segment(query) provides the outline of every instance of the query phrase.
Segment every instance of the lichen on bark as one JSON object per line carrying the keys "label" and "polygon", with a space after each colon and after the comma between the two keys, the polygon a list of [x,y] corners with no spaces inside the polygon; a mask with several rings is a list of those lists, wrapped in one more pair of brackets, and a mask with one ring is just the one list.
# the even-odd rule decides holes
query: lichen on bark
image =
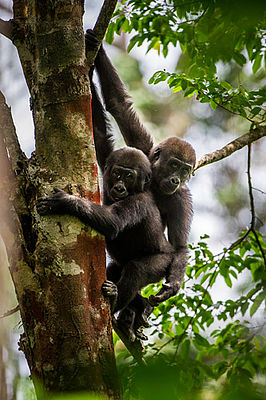
{"label": "lichen on bark", "polygon": [[[109,305],[101,292],[101,286],[105,278],[105,246],[103,237],[73,217],[61,216],[40,217],[36,212],[36,199],[51,192],[54,186],[94,201],[99,201],[96,160],[93,142],[88,71],[86,65],[82,21],[84,2],[80,0],[52,1],[35,0],[31,2],[14,1],[14,42],[17,47],[25,76],[30,91],[35,129],[36,151],[28,161],[13,138],[9,144],[10,129],[6,127],[2,144],[3,156],[10,180],[2,180],[0,185],[6,192],[4,209],[11,213],[3,226],[7,227],[3,235],[6,240],[12,277],[15,286],[24,328],[24,332],[19,345],[26,355],[33,379],[42,384],[46,390],[53,392],[64,392],[84,390],[105,393],[111,398],[120,398],[120,390],[116,370],[113,348]],[[7,207],[12,199],[12,209]]]}

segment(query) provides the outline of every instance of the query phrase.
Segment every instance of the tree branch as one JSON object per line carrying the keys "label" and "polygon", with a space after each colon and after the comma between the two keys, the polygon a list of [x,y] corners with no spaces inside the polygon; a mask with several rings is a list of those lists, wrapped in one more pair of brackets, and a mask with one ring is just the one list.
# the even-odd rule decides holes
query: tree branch
{"label": "tree branch", "polygon": [[[15,268],[18,262],[22,258],[23,250],[25,252],[24,239],[20,222],[17,213],[14,208],[14,202],[17,206],[20,211],[25,209],[25,200],[20,190],[20,181],[21,177],[18,175],[16,170],[17,160],[23,158],[21,150],[17,152],[16,148],[18,144],[10,110],[6,104],[3,94],[0,91],[0,194],[0,233],[4,241],[6,247],[10,268]],[[15,155],[15,160],[10,159],[11,155]],[[9,143],[9,147],[7,146],[7,142]]]}
{"label": "tree branch", "polygon": [[27,159],[25,155],[22,151],[20,147],[16,133],[15,127],[13,122],[10,108],[7,105],[3,94],[0,90],[0,129],[2,140],[8,152],[8,154],[11,165],[12,170],[16,173],[27,161]]}
{"label": "tree branch", "polygon": [[249,132],[227,144],[227,145],[220,149],[208,154],[204,155],[196,164],[194,171],[195,171],[201,167],[218,161],[229,156],[233,153],[239,150],[257,140],[265,136],[266,136],[266,126],[260,126],[250,130]]}
{"label": "tree branch", "polygon": [[251,214],[251,218],[250,231],[252,231],[254,235],[259,248],[263,258],[265,266],[266,266],[266,256],[264,251],[259,240],[259,238],[256,231],[255,224],[256,219],[255,208],[254,198],[253,193],[251,177],[251,171],[250,173],[251,167],[251,144],[249,144],[248,147],[248,171],[247,169],[248,179],[249,194],[250,200]]}
{"label": "tree branch", "polygon": [[104,38],[107,29],[111,19],[117,3],[117,0],[105,0],[101,9],[100,13],[93,29],[94,33],[96,34],[97,38],[99,41],[99,46],[96,50],[92,50],[88,51],[86,55],[89,69],[93,64],[98,51],[101,44]]}
{"label": "tree branch", "polygon": [[1,315],[0,314],[0,319],[13,315],[15,313],[20,310],[19,305],[17,305],[17,306],[8,311]]}
{"label": "tree branch", "polygon": [[0,20],[0,33],[7,37],[7,38],[11,40],[12,34],[12,25],[11,21],[5,21],[1,19]]}

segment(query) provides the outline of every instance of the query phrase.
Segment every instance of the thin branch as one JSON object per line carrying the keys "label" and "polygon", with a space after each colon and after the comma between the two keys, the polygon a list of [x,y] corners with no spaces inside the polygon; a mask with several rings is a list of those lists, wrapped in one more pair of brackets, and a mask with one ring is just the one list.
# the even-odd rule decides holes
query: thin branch
{"label": "thin branch", "polygon": [[94,33],[96,34],[97,38],[99,41],[99,47],[95,50],[89,50],[86,54],[88,66],[90,68],[93,64],[98,51],[101,44],[104,38],[107,29],[111,19],[116,6],[118,0],[105,0],[105,1],[101,9],[100,13],[93,29]]}
{"label": "thin branch", "polygon": [[250,169],[251,171],[251,144],[249,144],[248,147],[248,171],[247,169],[248,179],[249,195],[250,199],[251,215],[252,216],[251,220],[250,229],[254,235],[259,248],[263,258],[265,266],[266,266],[266,256],[264,251],[259,240],[255,227],[255,222],[256,218],[253,191],[252,187],[251,176]]}
{"label": "thin branch", "polygon": [[1,19],[0,20],[0,33],[7,37],[7,38],[11,40],[12,36],[12,25],[11,21],[5,21]]}
{"label": "thin branch", "polygon": [[16,307],[12,309],[1,315],[0,314],[0,319],[13,315],[15,313],[20,310],[20,308],[18,304]]}
{"label": "thin branch", "polygon": [[249,132],[227,144],[227,145],[222,148],[211,153],[206,154],[197,161],[194,171],[195,171],[201,167],[221,160],[229,156],[233,153],[239,150],[257,140],[265,136],[266,136],[266,126],[260,126],[250,130]]}
{"label": "thin branch", "polygon": [[249,193],[251,212],[251,221],[250,226],[251,230],[254,230],[255,228],[255,209],[253,193],[251,179],[251,172],[250,174],[251,166],[251,146],[249,143],[248,148],[248,161],[247,159],[248,164],[248,168],[247,172],[248,178],[248,183]]}
{"label": "thin branch", "polygon": [[18,167],[21,168],[28,161],[25,155],[22,151],[20,147],[12,117],[10,108],[6,105],[5,97],[0,90],[0,131],[4,144],[7,149],[12,169],[15,173],[18,171]]}
{"label": "thin branch", "polygon": [[257,191],[262,194],[265,195],[266,195],[266,192],[265,192],[260,189],[253,187],[251,188],[256,191]]}

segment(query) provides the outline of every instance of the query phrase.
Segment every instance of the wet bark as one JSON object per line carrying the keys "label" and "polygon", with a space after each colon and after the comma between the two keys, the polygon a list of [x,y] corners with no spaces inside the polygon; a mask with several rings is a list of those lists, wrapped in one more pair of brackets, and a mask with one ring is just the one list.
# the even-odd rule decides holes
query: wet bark
{"label": "wet bark", "polygon": [[26,357],[37,389],[40,383],[48,392],[93,391],[107,394],[111,398],[121,398],[113,349],[109,304],[100,292],[105,276],[105,239],[73,217],[65,216],[54,216],[40,217],[35,210],[36,198],[50,193],[54,186],[96,202],[100,202],[95,154],[92,133],[89,81],[85,53],[82,19],[84,2],[80,0],[42,0],[28,1],[18,0],[14,3],[13,41],[18,50],[26,81],[30,91],[35,130],[36,151],[29,159],[21,152],[9,110],[2,95],[0,99],[0,155],[1,225],[0,232],[6,244],[12,276],[19,304],[24,330],[19,344]]}

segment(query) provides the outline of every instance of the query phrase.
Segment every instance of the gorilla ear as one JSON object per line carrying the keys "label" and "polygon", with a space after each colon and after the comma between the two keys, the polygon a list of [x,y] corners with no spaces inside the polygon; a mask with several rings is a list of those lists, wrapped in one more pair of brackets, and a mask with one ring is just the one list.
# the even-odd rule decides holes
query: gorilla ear
{"label": "gorilla ear", "polygon": [[145,176],[145,184],[148,184],[151,180],[151,176],[152,176],[151,172],[148,172]]}
{"label": "gorilla ear", "polygon": [[161,149],[158,147],[154,152],[153,157],[154,161],[157,161],[160,157]]}

